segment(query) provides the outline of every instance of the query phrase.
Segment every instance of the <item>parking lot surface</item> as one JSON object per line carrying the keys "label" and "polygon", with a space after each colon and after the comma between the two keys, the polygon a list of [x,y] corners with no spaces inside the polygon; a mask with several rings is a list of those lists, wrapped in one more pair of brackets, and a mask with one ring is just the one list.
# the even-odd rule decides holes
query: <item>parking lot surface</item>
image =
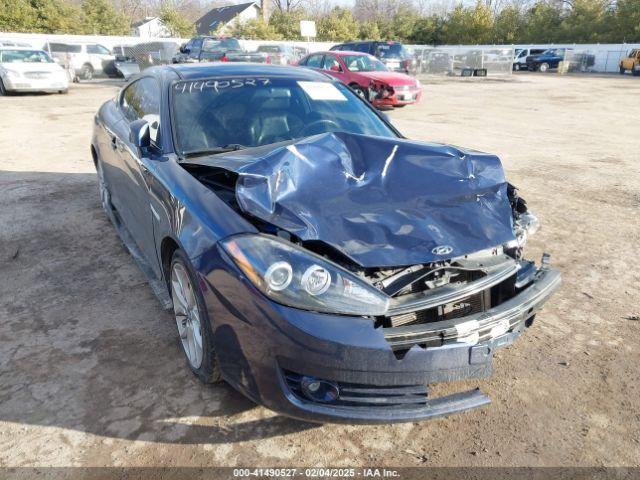
{"label": "parking lot surface", "polygon": [[499,154],[509,178],[544,224],[528,245],[528,257],[539,259],[543,251],[551,253],[552,264],[563,272],[563,285],[519,342],[497,354],[492,378],[434,389],[450,391],[477,386],[490,395],[494,403],[478,410],[429,422],[382,426],[315,425],[287,419],[255,405],[225,385],[202,386],[186,367],[171,314],[164,312],[99,206],[95,172],[89,152],[93,116],[99,105],[118,91],[112,81],[75,85],[68,94],[0,97],[0,466],[277,466],[409,466],[640,465],[640,270],[640,79],[630,77],[523,74],[504,79],[423,79],[425,94],[421,104],[390,112],[393,123],[409,138],[450,143]]}

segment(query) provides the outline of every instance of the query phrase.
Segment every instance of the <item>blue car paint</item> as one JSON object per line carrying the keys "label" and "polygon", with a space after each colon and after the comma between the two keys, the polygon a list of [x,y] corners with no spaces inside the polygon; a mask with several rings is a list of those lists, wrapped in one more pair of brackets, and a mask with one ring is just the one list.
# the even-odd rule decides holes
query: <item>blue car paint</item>
{"label": "blue car paint", "polygon": [[[279,305],[262,295],[244,276],[218,245],[219,240],[238,233],[256,233],[255,227],[225,203],[181,166],[175,153],[170,125],[168,93],[171,83],[180,78],[210,77],[216,75],[281,75],[313,81],[333,81],[323,75],[306,69],[235,64],[198,66],[162,67],[148,69],[129,83],[144,77],[156,79],[162,90],[160,140],[161,155],[139,156],[137,164],[143,185],[132,179],[129,169],[111,147],[114,136],[119,135],[123,150],[135,156],[136,150],[124,132],[125,121],[118,103],[119,97],[103,105],[97,114],[92,145],[95,155],[103,165],[108,186],[117,190],[119,182],[133,182],[127,187],[149,201],[141,204],[152,224],[155,248],[144,253],[158,280],[164,281],[163,250],[171,240],[184,250],[192,262],[208,311],[216,354],[224,379],[253,400],[288,416],[315,421],[361,422],[367,423],[416,420],[458,412],[485,404],[490,399],[477,391],[466,392],[430,401],[423,408],[387,410],[383,408],[347,409],[307,403],[294,395],[285,384],[283,368],[338,381],[381,386],[408,385],[484,377],[490,374],[494,344],[473,345],[463,344],[424,349],[414,345],[401,360],[395,357],[379,328],[368,318],[321,314]],[[136,242],[140,241],[140,225],[126,224]],[[501,345],[511,342],[521,333],[519,329],[502,338]]]}
{"label": "blue car paint", "polygon": [[[507,194],[507,183],[498,157],[477,152],[465,151],[450,146],[338,132],[316,135],[267,150],[263,147],[196,159],[189,163],[228,169],[239,174],[236,186],[237,200],[243,211],[295,235],[304,241],[320,240],[327,243],[362,267],[395,267],[422,264],[469,254],[514,241],[512,211]],[[448,251],[444,257],[433,252],[438,246],[446,246]]]}

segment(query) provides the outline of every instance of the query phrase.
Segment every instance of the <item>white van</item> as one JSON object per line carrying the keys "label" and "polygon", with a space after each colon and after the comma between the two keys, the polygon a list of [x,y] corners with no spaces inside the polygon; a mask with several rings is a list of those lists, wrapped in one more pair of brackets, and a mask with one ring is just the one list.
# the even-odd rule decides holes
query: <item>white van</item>
{"label": "white van", "polygon": [[73,71],[75,75],[82,79],[89,80],[95,76],[101,75],[116,76],[115,63],[115,57],[110,50],[102,45],[89,43],[85,44],[77,44],[57,43],[51,42],[45,45],[45,50],[49,51],[53,57],[58,59],[60,64]]}
{"label": "white van", "polygon": [[516,48],[514,51],[514,55],[513,70],[516,71],[523,70],[527,70],[527,65],[526,60],[528,56],[533,55],[538,55],[544,52],[547,49],[541,48]]}

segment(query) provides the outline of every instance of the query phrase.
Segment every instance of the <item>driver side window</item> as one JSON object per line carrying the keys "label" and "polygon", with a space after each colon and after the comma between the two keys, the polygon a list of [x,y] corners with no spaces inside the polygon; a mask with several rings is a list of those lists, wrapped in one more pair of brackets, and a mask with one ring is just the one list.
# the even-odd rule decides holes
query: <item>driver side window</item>
{"label": "driver side window", "polygon": [[147,77],[136,81],[127,87],[121,95],[120,104],[124,117],[129,123],[139,119],[146,119],[149,123],[152,142],[157,143],[160,123],[160,89],[158,84],[154,78]]}

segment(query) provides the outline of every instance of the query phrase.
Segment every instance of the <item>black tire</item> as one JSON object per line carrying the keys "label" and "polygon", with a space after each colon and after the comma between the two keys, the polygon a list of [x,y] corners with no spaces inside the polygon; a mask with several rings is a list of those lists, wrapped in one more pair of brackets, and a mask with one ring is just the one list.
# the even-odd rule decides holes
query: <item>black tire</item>
{"label": "black tire", "polygon": [[513,66],[513,70],[515,71],[519,71],[520,69],[520,65],[519,63],[515,63]]}
{"label": "black tire", "polygon": [[369,89],[367,88],[362,87],[358,85],[354,84],[355,85],[351,85],[351,87],[357,95],[366,100],[369,101]]}
{"label": "black tire", "polygon": [[636,68],[632,69],[631,72],[632,76],[640,76],[640,69]]}
{"label": "black tire", "polygon": [[8,93],[5,87],[4,86],[2,79],[0,79],[0,96],[4,96]]}
{"label": "black tire", "polygon": [[93,67],[89,64],[84,64],[81,69],[80,76],[83,80],[91,80],[93,77],[94,71]]}
{"label": "black tire", "polygon": [[622,66],[620,66],[619,71],[620,74],[625,74],[625,70],[626,71],[624,67]]}
{"label": "black tire", "polygon": [[213,334],[205,302],[201,292],[197,285],[199,284],[194,270],[186,254],[181,249],[177,249],[173,254],[169,272],[167,272],[170,293],[172,293],[171,285],[171,273],[174,267],[177,263],[181,264],[187,272],[191,285],[196,287],[192,289],[196,300],[200,317],[200,331],[202,338],[203,355],[201,364],[198,368],[194,368],[189,361],[181,340],[180,345],[185,355],[186,362],[190,369],[202,383],[207,384],[222,382],[222,377],[213,344]]}
{"label": "black tire", "polygon": [[66,89],[58,91],[58,93],[64,95],[64,94],[68,94],[68,89]]}
{"label": "black tire", "polygon": [[544,62],[539,65],[538,70],[544,73],[544,72],[548,72],[550,68],[550,65],[546,62]]}

